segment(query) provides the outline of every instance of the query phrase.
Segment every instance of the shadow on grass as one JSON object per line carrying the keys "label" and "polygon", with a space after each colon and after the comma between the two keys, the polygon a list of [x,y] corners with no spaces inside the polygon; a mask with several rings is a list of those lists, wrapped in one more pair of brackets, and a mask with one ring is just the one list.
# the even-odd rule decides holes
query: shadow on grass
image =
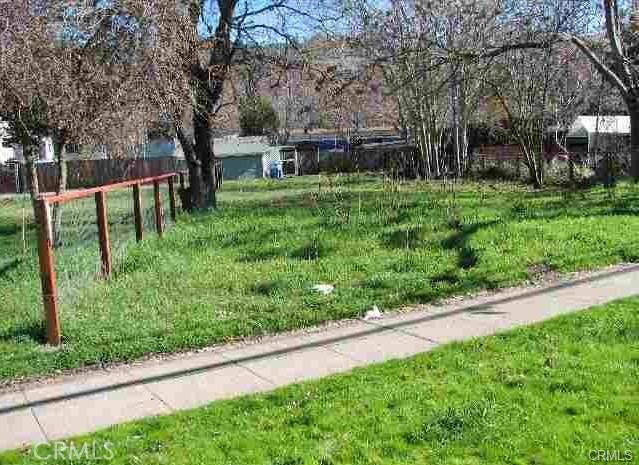
{"label": "shadow on grass", "polygon": [[441,242],[442,247],[448,250],[456,250],[458,254],[458,266],[464,270],[468,270],[475,267],[477,264],[479,259],[475,251],[470,246],[468,243],[471,237],[480,230],[486,228],[493,226],[501,222],[498,220],[493,220],[491,221],[475,223],[467,226],[460,226],[458,232]]}
{"label": "shadow on grass", "polygon": [[[445,319],[464,314],[489,314],[495,305],[514,304],[520,301],[537,296],[547,295],[553,292],[572,288],[580,284],[593,283],[609,278],[639,271],[639,264],[621,270],[617,270],[537,289],[529,290],[513,295],[497,296],[483,303],[469,305],[434,314],[429,313],[416,319],[409,319],[387,324],[371,325],[365,329],[344,335],[336,335],[327,333],[326,337],[302,342],[298,344],[274,350],[269,349],[243,357],[215,362],[201,366],[170,370],[158,375],[147,375],[124,381],[115,381],[111,384],[98,387],[88,387],[73,393],[53,396],[35,401],[31,401],[0,407],[0,415],[19,411],[30,408],[49,405],[64,401],[86,397],[128,387],[144,385],[160,381],[171,380],[198,373],[204,373],[230,366],[281,356],[313,348],[333,345],[339,342],[354,340],[392,330],[401,330],[412,325]],[[430,418],[429,423],[436,426],[438,430],[445,429],[448,424],[455,425],[457,415],[453,411],[445,415],[449,419],[442,421],[437,417]],[[476,418],[474,407],[468,416]],[[1,341],[7,334],[0,334]],[[21,331],[22,334],[34,332],[30,331]],[[147,337],[157,337],[157,335],[151,334]]]}
{"label": "shadow on grass", "polygon": [[44,337],[45,331],[44,326],[42,322],[37,322],[34,321],[22,323],[14,327],[11,327],[4,331],[0,332],[0,342],[5,343],[20,343],[33,342],[38,344],[42,344],[46,341]]}
{"label": "shadow on grass", "polygon": [[331,248],[326,245],[325,243],[318,239],[314,239],[304,244],[300,247],[294,250],[290,254],[291,258],[302,260],[316,260],[320,258],[328,256],[331,252]]}
{"label": "shadow on grass", "polygon": [[18,225],[14,224],[0,224],[0,236],[12,236],[16,235],[19,231]]}
{"label": "shadow on grass", "polygon": [[251,291],[257,295],[266,296],[271,296],[279,294],[283,294],[290,289],[290,285],[282,280],[270,280],[266,281],[259,282],[251,286]]}
{"label": "shadow on grass", "polygon": [[296,248],[290,249],[270,247],[264,248],[253,248],[246,251],[240,255],[237,262],[244,263],[254,263],[271,260],[280,259],[288,259],[310,261],[326,257],[332,253],[333,249],[320,240],[313,239]]}
{"label": "shadow on grass", "polygon": [[383,239],[383,243],[387,248],[396,249],[408,249],[413,250],[423,245],[424,239],[424,232],[422,226],[412,226],[407,228],[399,228],[385,235]]}
{"label": "shadow on grass", "polygon": [[240,263],[255,263],[264,261],[273,260],[286,257],[286,254],[282,250],[271,248],[256,250],[257,249],[249,250],[241,254],[237,260]]}
{"label": "shadow on grass", "polygon": [[18,258],[10,260],[4,264],[0,264],[0,279],[4,278],[7,274],[16,269],[22,264],[23,260],[24,259]]}

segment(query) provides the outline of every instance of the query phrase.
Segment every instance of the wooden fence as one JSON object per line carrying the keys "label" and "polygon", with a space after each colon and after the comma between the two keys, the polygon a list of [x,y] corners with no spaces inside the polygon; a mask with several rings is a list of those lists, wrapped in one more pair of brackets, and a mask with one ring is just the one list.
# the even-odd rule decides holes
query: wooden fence
{"label": "wooden fence", "polygon": [[20,190],[20,178],[18,172],[18,167],[15,165],[0,165],[0,194],[15,193]]}
{"label": "wooden fence", "polygon": [[417,150],[414,145],[405,143],[395,144],[369,144],[356,147],[346,151],[320,151],[318,147],[306,146],[298,146],[299,162],[299,168],[300,174],[316,174],[320,172],[338,172],[342,173],[363,172],[383,172],[392,173],[397,176],[408,178],[415,178],[419,174],[420,166]]}
{"label": "wooden fence", "polygon": [[[67,170],[68,174],[67,189],[83,189],[136,179],[153,177],[173,172],[184,172],[187,168],[185,160],[172,157],[144,159],[116,159],[94,160],[71,160],[67,162]],[[56,191],[59,173],[59,169],[57,163],[37,163],[40,192],[52,192]],[[25,172],[25,166],[21,165],[19,171],[19,179],[26,179]],[[22,183],[22,192],[29,189]]]}
{"label": "wooden fence", "polygon": [[130,188],[133,196],[132,215],[134,222],[136,240],[141,241],[144,235],[142,202],[140,190],[142,186],[153,185],[155,226],[158,236],[162,237],[164,230],[164,213],[160,189],[160,183],[168,183],[169,208],[172,221],[176,221],[177,208],[175,183],[181,173],[173,172],[157,176],[129,180],[91,188],[71,191],[59,195],[51,194],[43,194],[37,200],[36,205],[38,237],[38,250],[42,291],[46,328],[46,338],[48,345],[57,346],[61,344],[60,314],[53,242],[53,227],[52,208],[57,205],[91,197],[95,198],[95,216],[98,229],[98,240],[101,264],[101,276],[106,279],[111,275],[113,268],[108,216],[107,194],[111,192],[125,190]]}

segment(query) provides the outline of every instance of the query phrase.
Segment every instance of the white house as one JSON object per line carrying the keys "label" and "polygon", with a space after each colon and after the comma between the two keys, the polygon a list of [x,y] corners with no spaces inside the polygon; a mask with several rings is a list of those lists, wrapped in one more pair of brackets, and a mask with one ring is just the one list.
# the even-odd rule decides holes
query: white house
{"label": "white house", "polygon": [[630,120],[629,116],[617,116],[608,115],[604,116],[579,116],[570,128],[566,136],[566,143],[570,151],[577,152],[585,152],[589,153],[599,151],[621,152],[628,148],[630,137]]}
{"label": "white house", "polygon": [[[49,137],[45,137],[41,139],[40,152],[38,161],[44,163],[48,162],[52,162],[55,160],[54,153],[54,148],[52,139]],[[13,149],[14,154],[13,156],[16,160],[20,162],[24,162],[23,151],[22,146],[16,144]]]}
{"label": "white house", "polygon": [[[5,137],[7,137],[7,131],[8,123],[0,121],[0,164],[5,164],[7,161],[12,160],[17,161],[21,163],[24,162],[22,146],[18,145],[14,145],[11,147],[5,147],[2,142]],[[54,161],[54,151],[53,142],[50,137],[44,137],[41,141],[39,160],[42,162]]]}
{"label": "white house", "polygon": [[3,140],[7,135],[7,122],[0,122],[0,164],[4,164],[9,160],[14,158],[15,156],[13,147],[7,147],[3,145]]}

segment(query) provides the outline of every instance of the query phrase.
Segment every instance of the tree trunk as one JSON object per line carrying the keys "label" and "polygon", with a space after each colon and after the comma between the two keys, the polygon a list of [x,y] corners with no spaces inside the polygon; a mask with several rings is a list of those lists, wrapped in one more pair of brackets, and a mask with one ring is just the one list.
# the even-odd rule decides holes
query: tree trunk
{"label": "tree trunk", "polygon": [[40,194],[38,175],[36,162],[37,156],[33,155],[37,152],[37,147],[34,151],[34,148],[23,144],[23,156],[25,160],[27,186],[30,192],[31,199],[34,206],[34,210],[35,212],[36,201]]}
{"label": "tree trunk", "polygon": [[[184,208],[190,210],[194,209],[203,210],[216,207],[216,195],[217,183],[211,126],[216,107],[221,97],[233,55],[233,44],[231,40],[231,33],[237,1],[233,0],[219,0],[218,4],[219,10],[218,24],[214,36],[209,39],[210,43],[208,61],[206,65],[201,64],[201,49],[198,45],[191,49],[191,62],[189,70],[195,101],[193,109],[193,138],[186,136],[179,123],[176,128],[188,166],[190,187],[180,192]],[[191,0],[187,3],[191,24],[196,37],[199,33],[198,29],[205,10],[205,2],[201,0]]]}
{"label": "tree trunk", "polygon": [[635,101],[631,102],[627,102],[631,126],[631,145],[630,149],[631,157],[631,162],[630,173],[632,178],[635,182],[639,182],[639,101]]}
{"label": "tree trunk", "polygon": [[[540,160],[534,152],[528,148],[526,144],[520,138],[519,145],[525,157],[525,162],[527,169],[528,167],[530,181],[535,189],[542,189],[544,182],[543,168],[540,164]],[[541,164],[543,164],[543,154],[541,160]]]}
{"label": "tree trunk", "polygon": [[459,84],[459,70],[454,67],[451,73],[450,95],[452,111],[452,158],[452,162],[446,171],[452,172],[454,170],[459,177],[461,174],[461,166],[460,125]]}
{"label": "tree trunk", "polygon": [[195,154],[201,165],[189,169],[189,174],[192,191],[192,197],[194,208],[199,209],[216,208],[216,191],[217,183],[214,166],[215,160],[213,148],[213,139],[208,115],[197,113],[194,118],[194,124]]}
{"label": "tree trunk", "polygon": [[[39,182],[36,161],[38,158],[38,147],[35,148],[24,143],[23,148],[23,157],[25,161],[26,181],[26,186],[29,190],[32,205],[33,217],[37,223],[40,217],[39,210],[38,199],[40,195]],[[43,225],[37,225],[40,227]]]}
{"label": "tree trunk", "polygon": [[[56,189],[56,193],[60,194],[65,192],[67,188],[68,170],[66,156],[65,136],[59,136],[54,142],[54,150],[57,155],[58,176]],[[58,248],[62,243],[62,204],[59,203],[54,206],[52,211],[53,239],[53,245]]]}

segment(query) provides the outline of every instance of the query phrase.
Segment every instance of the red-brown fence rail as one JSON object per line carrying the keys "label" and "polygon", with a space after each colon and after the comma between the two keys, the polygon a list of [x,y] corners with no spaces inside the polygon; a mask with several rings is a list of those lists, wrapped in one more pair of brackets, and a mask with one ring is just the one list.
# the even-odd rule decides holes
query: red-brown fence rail
{"label": "red-brown fence rail", "polygon": [[112,274],[113,266],[111,244],[109,230],[107,197],[110,192],[131,188],[136,241],[142,241],[144,234],[144,226],[140,191],[142,186],[152,185],[156,233],[162,238],[164,230],[164,211],[160,186],[164,183],[168,183],[169,211],[171,219],[175,221],[177,213],[176,191],[175,184],[178,178],[182,187],[184,186],[184,173],[173,172],[167,174],[124,181],[87,189],[74,190],[61,194],[43,194],[37,201],[38,251],[42,291],[46,326],[46,339],[49,344],[56,346],[61,344],[60,305],[56,275],[52,210],[55,206],[93,197],[95,198],[95,215],[98,232],[98,242],[101,262],[100,273],[103,278],[107,278]]}

